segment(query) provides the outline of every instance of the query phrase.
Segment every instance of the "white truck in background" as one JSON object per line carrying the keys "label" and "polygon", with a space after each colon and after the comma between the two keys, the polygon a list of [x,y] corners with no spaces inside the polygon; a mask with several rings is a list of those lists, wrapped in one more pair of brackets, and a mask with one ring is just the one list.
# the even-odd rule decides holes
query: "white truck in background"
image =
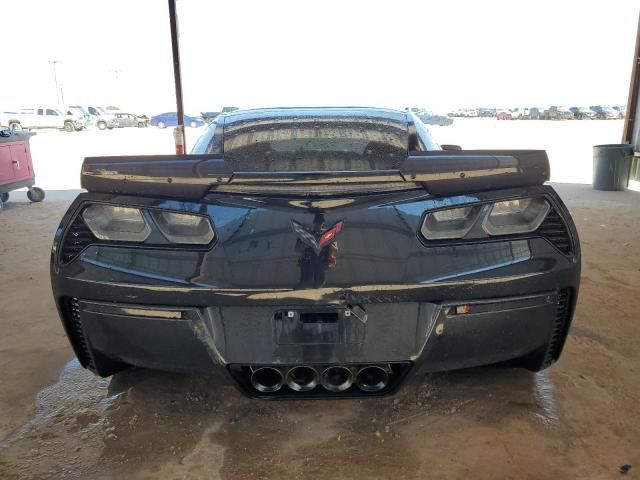
{"label": "white truck in background", "polygon": [[6,112],[0,113],[0,127],[5,127],[13,131],[40,129],[62,129],[69,132],[75,131],[79,131],[86,127],[87,121],[84,117],[76,115],[71,115],[60,109],[55,107],[37,107],[39,108],[17,110],[12,112]]}

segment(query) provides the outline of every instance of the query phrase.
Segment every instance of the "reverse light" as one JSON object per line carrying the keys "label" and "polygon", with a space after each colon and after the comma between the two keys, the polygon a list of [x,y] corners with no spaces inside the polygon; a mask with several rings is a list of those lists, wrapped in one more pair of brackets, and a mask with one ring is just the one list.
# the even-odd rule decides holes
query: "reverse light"
{"label": "reverse light", "polygon": [[102,240],[121,241],[142,242],[147,239],[151,231],[140,209],[102,204],[92,204],[83,211],[82,216],[87,226],[96,237]]}
{"label": "reverse light", "polygon": [[481,206],[471,206],[447,209],[435,211],[427,214],[422,225],[421,230],[422,235],[428,240],[462,238],[470,231],[477,219],[481,211]]}
{"label": "reverse light", "polygon": [[483,231],[492,236],[534,232],[538,228],[546,216],[550,209],[549,203],[542,198],[524,198],[497,202],[492,204],[482,224]]}
{"label": "reverse light", "polygon": [[151,215],[158,228],[168,241],[179,244],[194,244],[203,245],[208,244],[214,239],[214,233],[208,218],[203,216],[184,213],[179,213],[164,211],[151,211]]}

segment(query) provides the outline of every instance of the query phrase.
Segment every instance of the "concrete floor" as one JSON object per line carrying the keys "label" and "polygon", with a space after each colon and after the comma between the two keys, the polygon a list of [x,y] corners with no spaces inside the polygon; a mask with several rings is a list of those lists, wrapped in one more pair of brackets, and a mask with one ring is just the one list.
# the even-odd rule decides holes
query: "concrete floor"
{"label": "concrete floor", "polygon": [[232,388],[219,388],[212,378],[133,369],[103,380],[77,366],[55,311],[49,288],[48,259],[52,234],[72,195],[51,193],[43,204],[28,204],[20,193],[1,215],[0,246],[0,380],[0,478],[38,479],[51,478],[221,478],[226,479],[307,477],[333,479],[388,478],[402,479],[427,478],[615,478],[621,465],[631,464],[627,478],[640,477],[640,356],[638,352],[640,297],[640,192],[597,192],[584,185],[556,184],[577,222],[583,250],[583,274],[578,308],[564,354],[555,367],[537,374],[516,370],[481,368],[411,379],[395,397],[369,400],[266,402],[247,400]]}

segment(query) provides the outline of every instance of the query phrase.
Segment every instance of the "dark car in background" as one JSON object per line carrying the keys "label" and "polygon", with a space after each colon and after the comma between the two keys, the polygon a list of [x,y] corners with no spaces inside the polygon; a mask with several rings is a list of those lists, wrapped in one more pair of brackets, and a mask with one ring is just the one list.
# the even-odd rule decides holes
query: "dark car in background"
{"label": "dark car in background", "polygon": [[[149,121],[149,125],[154,126],[161,128],[165,128],[169,126],[178,126],[178,117],[176,112],[168,112],[153,116]],[[184,118],[185,126],[188,126],[192,128],[196,128],[205,125],[205,121],[201,117],[185,115]]]}
{"label": "dark car in background", "polygon": [[147,126],[149,122],[149,118],[145,115],[138,115],[130,113],[116,111],[111,113],[115,116],[116,128],[134,127],[143,128]]}
{"label": "dark car in background", "polygon": [[580,276],[580,246],[571,216],[552,186],[548,185],[549,163],[544,150],[443,150],[412,112],[370,108],[281,108],[237,111],[222,115],[202,133],[190,155],[85,158],[81,175],[84,190],[70,206],[55,234],[51,258],[52,291],[66,332],[81,365],[105,377],[133,365],[164,370],[213,372],[248,395],[263,398],[325,398],[375,396],[393,393],[409,375],[492,364],[540,371],[558,360],[573,316]]}

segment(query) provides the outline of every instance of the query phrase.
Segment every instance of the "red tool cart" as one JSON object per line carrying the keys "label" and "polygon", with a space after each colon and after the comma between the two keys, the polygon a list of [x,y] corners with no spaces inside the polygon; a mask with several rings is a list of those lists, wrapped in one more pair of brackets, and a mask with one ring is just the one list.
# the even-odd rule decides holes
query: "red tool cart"
{"label": "red tool cart", "polygon": [[0,134],[0,211],[9,197],[9,192],[20,188],[28,187],[27,195],[30,201],[35,202],[39,202],[43,200],[45,196],[45,192],[40,188],[34,186],[35,182],[35,176],[33,168],[29,145],[29,138],[32,134],[24,132],[14,133],[5,137],[6,133]]}

